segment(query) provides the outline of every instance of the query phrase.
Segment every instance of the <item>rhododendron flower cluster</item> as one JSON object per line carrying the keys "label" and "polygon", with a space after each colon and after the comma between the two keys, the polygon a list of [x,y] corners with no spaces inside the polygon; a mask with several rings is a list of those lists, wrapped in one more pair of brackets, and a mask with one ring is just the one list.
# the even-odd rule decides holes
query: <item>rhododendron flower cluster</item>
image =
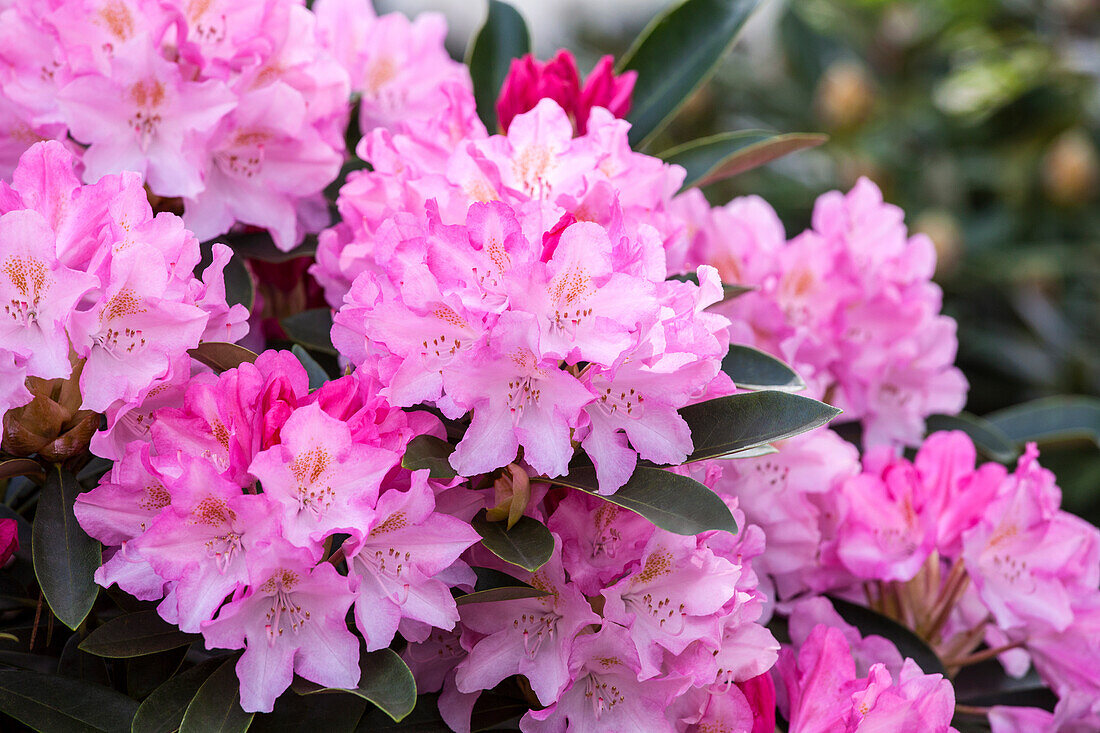
{"label": "rhododendron flower cluster", "polygon": [[702,311],[723,296],[714,268],[700,267],[698,284],[667,280],[661,241],[650,226],[632,232],[621,223],[621,208],[605,186],[608,223],[581,219],[528,196],[586,174],[587,153],[569,154],[576,142],[561,107],[545,99],[530,113],[515,118],[506,137],[489,138],[483,151],[488,160],[500,162],[495,185],[527,191],[511,205],[505,201],[472,204],[462,224],[446,225],[434,200],[410,229],[388,228],[384,245],[374,240],[373,268],[358,276],[335,320],[334,344],[358,366],[369,365],[388,385],[384,391],[395,405],[435,404],[449,419],[471,414],[471,425],[450,461],[461,475],[484,473],[513,462],[521,445],[524,459],[537,473],[552,477],[565,474],[577,442],[596,466],[601,493],[612,493],[629,478],[639,457],[661,464],[678,464],[692,451],[690,430],[675,410],[708,394],[730,388],[719,362],[728,350],[725,319]]}
{"label": "rhododendron flower cluster", "polygon": [[307,229],[320,229],[325,223],[319,192],[335,177],[341,165],[349,88],[347,73],[319,40],[314,16],[294,0],[195,3],[178,0],[62,0],[55,2],[18,0],[0,14],[0,57],[5,62],[0,84],[7,119],[3,131],[11,167],[21,139],[70,137],[82,146],[83,178],[90,183],[111,172],[138,171],[156,197],[181,200],[187,226],[202,240],[222,234],[237,222],[269,229],[278,247],[289,250]]}
{"label": "rhododendron flower cluster", "polygon": [[[911,462],[884,445],[866,453],[859,474],[852,470],[854,455],[835,436],[825,441],[825,433],[794,439],[793,451],[735,462],[732,474],[715,486],[720,492],[746,499],[747,518],[761,523],[768,538],[779,537],[754,564],[772,572],[781,595],[829,592],[845,594],[897,619],[927,640],[949,670],[997,656],[1011,676],[1023,676],[1031,664],[1063,701],[1083,725],[1100,720],[1089,706],[1079,707],[1072,700],[1100,695],[1100,667],[1090,660],[1096,648],[1089,633],[1100,607],[1100,530],[1060,508],[1061,496],[1052,474],[1038,465],[1038,450],[1030,444],[1012,474],[995,462],[976,466],[976,451],[969,437],[958,431],[931,434]],[[799,467],[824,480],[824,487],[798,474]],[[783,540],[787,537],[809,537],[808,546]],[[831,449],[832,461],[820,459]],[[769,528],[786,526],[769,535]]]}
{"label": "rhododendron flower cluster", "polygon": [[737,537],[718,531],[687,538],[658,529],[636,515],[578,492],[564,495],[546,520],[556,540],[552,558],[537,571],[521,578],[545,595],[539,597],[461,606],[461,623],[452,634],[435,633],[423,643],[410,645],[404,655],[418,679],[418,690],[443,690],[438,703],[446,721],[456,730],[469,730],[469,713],[480,694],[513,674],[525,674],[538,707],[520,721],[523,731],[560,730],[702,730],[721,721],[747,732],[760,719],[768,730],[774,729],[774,692],[766,673],[776,659],[778,645],[758,620],[764,605],[750,561],[761,551],[763,538],[757,527],[745,527]]}
{"label": "rhododendron flower cluster", "polygon": [[907,236],[901,209],[885,203],[877,186],[863,178],[849,193],[831,192],[819,197],[814,207],[812,228],[787,242],[782,224],[770,206],[758,197],[744,197],[712,210],[697,189],[679,196],[675,206],[691,229],[684,265],[711,264],[717,268],[723,281],[755,289],[722,305],[718,310],[732,320],[731,341],[755,346],[790,363],[808,384],[808,394],[844,409],[842,420],[862,420],[865,446],[887,443],[917,445],[924,434],[924,418],[934,413],[955,414],[964,407],[968,383],[953,363],[957,344],[954,320],[940,314],[942,292],[931,280],[935,265],[935,250],[925,235]]}
{"label": "rhododendron flower cluster", "polygon": [[[200,245],[178,217],[164,212],[154,217],[137,173],[104,176],[93,185],[82,186],[74,173],[72,156],[64,146],[52,141],[34,145],[21,158],[11,184],[0,183],[0,297],[4,305],[0,326],[0,364],[5,365],[0,412],[32,401],[26,379],[63,380],[79,375],[79,408],[108,415],[111,426],[157,390],[191,373],[187,351],[203,340],[234,340],[244,335],[246,312],[242,306],[227,307],[221,271],[232,253],[226,246],[214,245],[212,263],[198,280],[192,272],[200,261]],[[34,399],[45,400],[48,390]]]}
{"label": "rhododendron flower cluster", "polygon": [[[98,487],[77,497],[76,514],[85,530],[115,551],[95,576],[104,587],[114,584],[144,600],[160,600],[159,614],[185,631],[202,633],[209,648],[246,649],[236,666],[241,683],[241,705],[248,711],[268,711],[296,674],[325,686],[349,688],[358,684],[360,643],[344,624],[351,606],[366,651],[386,648],[403,622],[450,629],[459,616],[447,587],[462,582],[472,585],[471,573],[457,557],[480,537],[466,522],[435,512],[436,483],[398,466],[406,442],[418,432],[440,427],[432,416],[395,410],[377,395],[377,385],[358,371],[310,393],[305,368],[288,352],[264,352],[253,364],[191,380],[182,407],[156,411],[149,442],[134,441]],[[338,553],[346,560],[346,575],[336,571],[336,559],[325,553],[339,537]]]}

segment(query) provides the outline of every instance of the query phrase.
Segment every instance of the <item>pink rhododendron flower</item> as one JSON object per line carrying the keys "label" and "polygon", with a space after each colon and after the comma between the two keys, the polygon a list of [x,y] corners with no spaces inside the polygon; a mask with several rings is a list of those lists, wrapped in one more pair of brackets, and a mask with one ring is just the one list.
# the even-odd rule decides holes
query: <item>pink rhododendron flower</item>
{"label": "pink rhododendron flower", "polygon": [[[4,184],[0,196],[0,293],[6,306],[0,322],[1,351],[13,365],[5,371],[13,383],[4,411],[30,398],[28,391],[16,388],[27,377],[68,378],[78,363],[82,408],[109,414],[112,433],[118,426],[118,417],[133,410],[161,387],[175,382],[191,367],[185,352],[213,333],[222,338],[238,338],[244,334],[245,308],[226,304],[221,272],[230,257],[227,248],[215,247],[215,260],[198,280],[192,273],[200,258],[198,242],[175,216],[166,213],[154,217],[139,177],[132,173],[105,176],[92,186],[81,186],[74,175],[72,154],[58,142],[45,142],[31,147],[23,156],[10,184]],[[106,437],[96,442],[116,457],[122,451]]]}
{"label": "pink rhododendron flower", "polygon": [[788,649],[783,650],[777,667],[780,710],[789,721],[792,733],[805,733],[833,731],[890,730],[954,731],[949,725],[954,711],[954,693],[950,683],[938,675],[924,675],[912,660],[906,661],[896,680],[882,664],[873,664],[867,676],[858,677],[843,634],[839,630],[825,626],[816,626],[796,654]]}
{"label": "pink rhododendron flower", "polygon": [[0,76],[0,130],[10,131],[0,148],[15,151],[20,140],[70,137],[85,148],[81,153],[85,181],[94,182],[110,172],[137,171],[157,198],[184,198],[186,224],[205,240],[224,233],[238,222],[268,228],[278,247],[288,251],[315,222],[304,212],[339,171],[348,111],[349,83],[347,73],[323,44],[313,14],[294,0],[263,2],[84,2],[80,0],[52,3],[18,0],[0,16],[0,30],[8,72]]}
{"label": "pink rhododendron flower", "polygon": [[358,641],[345,625],[344,617],[354,598],[345,580],[330,563],[314,565],[309,551],[275,544],[267,552],[263,562],[257,562],[250,572],[250,592],[226,605],[215,620],[206,622],[202,629],[208,648],[246,649],[236,666],[241,688],[241,706],[248,712],[271,712],[276,697],[289,687],[294,673],[327,687],[354,688],[360,678]]}
{"label": "pink rhododendron flower", "polygon": [[0,565],[6,564],[11,557],[19,550],[18,527],[16,520],[12,519],[0,519]]}
{"label": "pink rhododendron flower", "polygon": [[924,433],[924,417],[937,413],[954,414],[964,407],[967,385],[960,371],[952,366],[957,343],[954,321],[940,314],[942,293],[931,281],[936,258],[931,242],[921,234],[908,238],[901,210],[884,203],[878,187],[862,178],[849,193],[829,192],[814,205],[813,228],[786,242],[779,220],[767,204],[757,197],[738,199],[721,208],[710,209],[696,191],[678,197],[676,207],[691,232],[682,263],[672,264],[673,269],[685,269],[703,263],[715,265],[727,283],[753,287],[754,291],[724,303],[719,310],[731,319],[731,341],[756,346],[790,363],[809,385],[810,396],[824,398],[845,411],[843,419],[863,422],[865,444],[917,444]]}
{"label": "pink rhododendron flower", "polygon": [[630,111],[632,93],[637,73],[631,70],[618,76],[613,73],[614,59],[610,56],[602,57],[582,86],[574,55],[562,48],[551,61],[540,62],[531,54],[513,60],[496,104],[496,112],[501,129],[506,132],[515,117],[534,108],[541,98],[553,99],[570,115],[578,134],[585,134],[591,109],[597,106],[605,108],[617,117],[622,118]]}

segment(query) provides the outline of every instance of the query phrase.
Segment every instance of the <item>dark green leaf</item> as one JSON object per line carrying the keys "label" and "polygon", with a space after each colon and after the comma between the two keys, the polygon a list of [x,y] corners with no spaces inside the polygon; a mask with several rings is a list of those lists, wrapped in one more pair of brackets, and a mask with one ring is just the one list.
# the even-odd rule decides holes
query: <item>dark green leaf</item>
{"label": "dark green leaf", "polygon": [[457,475],[449,462],[449,458],[455,447],[443,440],[430,435],[422,435],[414,438],[409,442],[402,460],[402,467],[409,470],[429,469],[431,478],[447,480],[453,478]]}
{"label": "dark green leaf", "polygon": [[111,681],[104,660],[80,650],[81,634],[77,632],[70,635],[64,646],[57,664],[57,674],[95,684],[109,686]]}
{"label": "dark green leaf", "polygon": [[304,367],[307,373],[309,382],[309,388],[311,391],[318,388],[328,381],[329,376],[316,360],[304,349],[299,344],[294,344],[291,349],[294,355]]}
{"label": "dark green leaf", "polygon": [[471,728],[473,732],[504,729],[509,730],[517,730],[519,719],[530,710],[530,704],[520,698],[498,694],[492,691],[485,691],[478,698],[471,713]]}
{"label": "dark green leaf", "polygon": [[1014,460],[1019,454],[1019,448],[1005,433],[989,421],[969,413],[961,413],[953,416],[945,415],[933,415],[928,417],[926,421],[927,432],[961,430],[970,437],[978,451],[991,460],[1004,463]]}
{"label": "dark green leaf", "polygon": [[779,134],[756,130],[747,130],[721,134],[693,141],[666,151],[659,156],[668,163],[683,166],[688,173],[681,190],[696,186],[702,187],[734,176],[765,164],[791,153],[821,145],[829,139],[826,135],[801,133]]}
{"label": "dark green leaf", "polygon": [[126,658],[152,654],[190,644],[200,637],[182,632],[179,628],[164,621],[154,609],[124,615],[113,619],[92,631],[80,644],[80,648],[86,652],[102,657],[117,658]]}
{"label": "dark green leaf", "polygon": [[[253,279],[246,266],[242,257],[234,253],[225,266],[223,272],[226,300],[229,305],[242,304],[251,312],[254,304],[254,294]],[[203,272],[213,261],[213,241],[202,243],[201,248],[202,257],[195,269],[195,276],[201,278]]]}
{"label": "dark green leaf", "polygon": [[307,235],[302,244],[287,252],[283,252],[276,247],[270,234],[265,231],[226,235],[214,241],[222,241],[233,249],[235,253],[244,258],[251,258],[276,263],[285,262],[295,258],[312,256],[316,253],[317,245],[316,235]]}
{"label": "dark green leaf", "polygon": [[140,705],[133,719],[132,728],[133,733],[172,733],[179,728],[189,704],[208,677],[223,663],[224,659],[218,658],[206,661],[171,678],[155,689]]}
{"label": "dark green leaf", "polygon": [[1041,399],[1007,408],[987,415],[985,419],[1011,439],[1019,443],[1034,441],[1040,443],[1059,443],[1086,440],[1100,445],[1100,399],[1082,396],[1058,396]]}
{"label": "dark green leaf", "polygon": [[694,479],[654,467],[639,465],[627,483],[611,495],[599,495],[595,469],[589,465],[573,465],[567,476],[549,479],[551,482],[581,490],[635,512],[662,529],[681,535],[693,535],[710,530],[738,531],[729,507],[715,494]]}
{"label": "dark green leaf", "polygon": [[372,652],[361,652],[360,659],[361,678],[358,688],[349,690],[322,687],[311,682],[300,680],[295,683],[295,690],[302,694],[310,694],[322,692],[342,692],[354,694],[374,704],[395,721],[400,721],[410,713],[416,704],[417,696],[415,681],[407,665],[396,653],[389,649],[384,649]]}
{"label": "dark green leaf", "polygon": [[782,361],[764,352],[749,346],[735,344],[731,346],[727,355],[722,361],[722,369],[740,389],[756,390],[769,389],[781,391],[797,391],[805,388],[805,383],[797,373]]}
{"label": "dark green leaf", "polygon": [[254,363],[257,357],[255,353],[236,344],[223,342],[203,342],[197,347],[189,350],[188,353],[191,357],[219,373],[236,368],[243,363]]}
{"label": "dark green leaf", "polygon": [[142,700],[170,678],[179,670],[189,651],[189,647],[180,647],[175,649],[125,660],[126,692],[132,698]]}
{"label": "dark green leaf", "polygon": [[837,612],[845,622],[857,628],[862,636],[875,635],[881,636],[894,643],[903,657],[912,658],[926,674],[939,674],[948,676],[939,658],[931,648],[911,630],[893,620],[866,607],[829,596],[829,599]]}
{"label": "dark green leaf", "polygon": [[277,699],[272,713],[256,715],[249,730],[252,733],[300,733],[311,730],[323,733],[353,733],[369,704],[364,700],[344,695],[316,695],[302,696],[285,694]]}
{"label": "dark green leaf", "polygon": [[697,88],[704,84],[730,47],[759,0],[686,0],[660,14],[645,28],[619,62],[620,71],[635,70],[638,74],[633,93],[633,105],[627,118],[632,124],[629,139],[632,146],[636,147],[659,132]]}
{"label": "dark green leaf", "polygon": [[526,516],[522,517],[510,530],[506,529],[506,522],[489,522],[483,509],[472,521],[473,528],[481,535],[483,545],[501,559],[533,572],[543,565],[551,556],[554,545],[553,537],[548,529],[536,519]]}
{"label": "dark green leaf", "polygon": [[180,733],[242,733],[247,730],[253,718],[253,714],[244,712],[239,704],[239,683],[235,669],[237,654],[221,663],[202,684],[186,709],[180,727]]}
{"label": "dark green leaf", "polygon": [[723,460],[732,459],[736,459],[755,458],[774,454],[779,452],[777,448],[769,444],[762,445],[721,456]]}
{"label": "dark green leaf", "polygon": [[723,397],[681,408],[679,412],[691,429],[694,450],[686,462],[715,458],[794,436],[821,426],[840,414],[840,410],[810,398],[778,391],[767,390]]}
{"label": "dark green leaf", "polygon": [[958,703],[975,706],[1016,705],[1025,705],[1053,709],[1057,698],[1032,667],[1022,678],[1009,677],[998,660],[992,659],[963,667],[952,682]]}
{"label": "dark green leaf", "polygon": [[44,472],[43,468],[37,461],[27,458],[14,458],[0,461],[0,480],[27,475],[34,475],[40,477],[44,477]]}
{"label": "dark green leaf", "polygon": [[317,308],[304,311],[281,319],[280,323],[290,339],[308,348],[331,354],[337,354],[331,340],[332,312],[327,308]]}
{"label": "dark green leaf", "polygon": [[73,512],[73,505],[80,488],[73,474],[58,466],[53,466],[48,473],[36,511],[32,534],[32,553],[36,576],[46,600],[55,616],[72,630],[80,625],[89,612],[98,594],[98,587],[92,578],[101,562],[101,545],[85,533],[78,523]]}
{"label": "dark green leaf", "polygon": [[510,575],[490,568],[474,567],[473,569],[477,577],[477,581],[473,592],[455,597],[456,605],[519,599],[544,596],[546,592],[535,588]]}
{"label": "dark green leaf", "polygon": [[524,19],[512,6],[499,0],[489,0],[487,19],[472,40],[466,57],[473,83],[478,115],[491,133],[497,130],[496,102],[510,67],[511,60],[526,55],[530,49],[530,37]]}
{"label": "dark green leaf", "polygon": [[449,730],[438,711],[438,693],[419,696],[416,706],[410,715],[399,722],[392,720],[387,714],[376,708],[368,708],[356,729],[357,733],[438,733]]}
{"label": "dark green leaf", "polygon": [[16,719],[35,730],[47,733],[93,733],[100,731],[111,733],[128,730],[137,707],[137,702],[106,687],[61,676],[18,670],[0,672],[0,711]]}

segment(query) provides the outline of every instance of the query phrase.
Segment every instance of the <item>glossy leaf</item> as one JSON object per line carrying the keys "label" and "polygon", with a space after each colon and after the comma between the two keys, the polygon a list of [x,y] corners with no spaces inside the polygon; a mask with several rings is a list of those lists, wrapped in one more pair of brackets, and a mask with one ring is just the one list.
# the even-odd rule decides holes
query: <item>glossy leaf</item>
{"label": "glossy leaf", "polygon": [[172,733],[180,727],[187,707],[207,678],[223,663],[224,659],[219,658],[208,660],[173,677],[156,688],[139,706],[132,722],[132,733]]}
{"label": "glossy leaf", "polygon": [[400,721],[395,721],[378,708],[368,708],[355,728],[356,733],[437,733],[450,730],[438,712],[438,694],[427,694],[419,697],[416,705],[411,714]]}
{"label": "glossy leaf", "polygon": [[499,0],[489,0],[487,19],[471,41],[466,61],[472,78],[478,115],[491,134],[498,129],[495,104],[509,70],[512,59],[521,57],[530,52],[530,36],[524,19],[512,6]]}
{"label": "glossy leaf", "polygon": [[99,731],[110,733],[128,730],[137,707],[137,702],[107,687],[57,675],[18,670],[2,670],[0,674],[0,711],[36,730],[48,733],[85,733]]}
{"label": "glossy leaf", "polygon": [[986,420],[1012,440],[1022,443],[1033,441],[1040,443],[1060,443],[1086,440],[1100,445],[1100,399],[1082,396],[1059,396],[1041,399],[1000,410],[985,416]]}
{"label": "glossy leaf", "polygon": [[234,655],[220,664],[201,685],[186,709],[180,727],[180,733],[243,733],[250,725],[254,714],[243,712],[239,702],[239,683],[235,669],[238,655]]}
{"label": "glossy leaf", "polygon": [[414,678],[407,665],[396,653],[389,649],[383,649],[372,652],[361,652],[360,657],[361,676],[359,686],[355,689],[326,688],[305,680],[296,680],[295,690],[302,694],[312,694],[326,692],[340,692],[353,694],[372,703],[387,714],[393,721],[400,721],[412,711],[417,702],[417,692]]}
{"label": "glossy leaf", "polygon": [[257,259],[269,262],[278,263],[285,262],[295,258],[313,256],[317,249],[317,239],[315,235],[307,235],[301,244],[289,251],[285,252],[278,249],[269,233],[265,231],[259,231],[225,235],[214,241],[220,241],[231,247],[237,255],[244,258]]}
{"label": "glossy leaf", "polygon": [[554,483],[585,491],[599,498],[638,513],[658,527],[677,534],[692,535],[711,530],[737,531],[736,524],[728,507],[716,494],[694,479],[654,467],[639,465],[627,483],[611,495],[598,494],[598,484],[594,467],[584,464],[571,466],[568,476],[549,479]]}
{"label": "glossy leaf", "polygon": [[165,651],[187,645],[202,637],[182,632],[179,628],[164,621],[154,609],[124,615],[113,619],[92,631],[80,644],[80,649],[96,656],[114,658],[130,658]]}
{"label": "glossy leaf", "polygon": [[258,355],[248,349],[232,343],[222,342],[203,342],[197,347],[189,350],[188,353],[191,357],[219,373],[238,367],[242,363],[254,363]]}
{"label": "glossy leaf", "polygon": [[454,478],[457,474],[450,464],[449,459],[455,448],[446,441],[431,435],[420,435],[409,441],[402,459],[402,467],[409,470],[429,469],[431,478],[446,480]]}
{"label": "glossy leaf", "polygon": [[759,0],[686,0],[678,5],[660,14],[645,28],[619,62],[619,71],[634,70],[639,73],[634,87],[632,108],[627,118],[632,124],[629,139],[634,148],[658,133],[677,112],[694,91],[709,79],[721,59],[729,49]]}
{"label": "glossy leaf", "polygon": [[682,408],[679,412],[691,429],[694,450],[686,462],[715,458],[794,436],[824,425],[841,413],[839,409],[806,397],[777,391],[767,390],[756,392],[726,396]]}
{"label": "glossy leaf", "polygon": [[331,331],[333,323],[332,312],[327,308],[314,308],[281,319],[280,323],[290,339],[308,348],[331,354],[337,354],[331,340]]}
{"label": "glossy leaf", "polygon": [[548,561],[553,551],[554,543],[553,537],[545,525],[533,518],[524,515],[509,531],[504,522],[490,522],[485,517],[485,511],[483,510],[472,519],[472,527],[482,536],[482,544],[500,559],[533,572]]}
{"label": "glossy leaf", "polygon": [[777,453],[779,452],[775,446],[768,444],[763,445],[739,451],[722,456],[720,460],[726,460],[752,458],[756,458]]}
{"label": "glossy leaf", "polygon": [[82,640],[80,631],[71,634],[65,644],[59,657],[56,670],[59,675],[91,683],[109,686],[111,682],[105,660],[80,650],[79,645]]}
{"label": "glossy leaf", "polygon": [[933,650],[911,630],[891,619],[864,606],[855,604],[830,596],[829,598],[838,614],[849,624],[856,627],[862,636],[875,635],[881,636],[893,642],[903,657],[912,658],[926,674],[936,674],[947,675],[942,663]]}
{"label": "glossy leaf", "polygon": [[53,466],[48,472],[37,507],[32,532],[32,554],[36,576],[44,596],[55,616],[71,629],[77,628],[89,613],[98,594],[98,587],[92,578],[101,561],[100,543],[88,536],[79,525],[73,512],[73,505],[80,488],[74,476],[60,466]]}
{"label": "glossy leaf", "polygon": [[1052,709],[1058,699],[1041,679],[1033,667],[1021,679],[1008,676],[998,660],[992,659],[975,664],[963,667],[952,682],[958,703],[974,706],[1015,705],[1025,705]]}
{"label": "glossy leaf", "polygon": [[737,175],[792,153],[821,145],[828,140],[828,135],[803,133],[777,134],[757,129],[725,133],[689,142],[666,151],[659,156],[668,163],[683,166],[688,173],[681,190],[696,186],[702,187]]}
{"label": "glossy leaf", "polygon": [[344,695],[311,695],[305,696],[284,694],[276,700],[272,713],[255,715],[248,733],[301,733],[305,731],[316,731],[320,733],[349,733],[354,730],[369,707],[365,700]]}
{"label": "glossy leaf", "polygon": [[1020,452],[1016,443],[994,424],[984,419],[969,413],[962,413],[953,416],[945,415],[931,415],[926,420],[926,428],[928,433],[939,431],[961,430],[969,436],[980,453],[991,460],[1004,463],[1015,460]]}
{"label": "glossy leaf", "polygon": [[731,346],[722,363],[722,371],[728,375],[740,389],[755,390],[771,389],[781,391],[798,391],[805,388],[805,383],[793,369],[780,360],[762,351],[749,346],[735,344]]}
{"label": "glossy leaf", "polygon": [[522,581],[507,574],[490,568],[478,567],[472,567],[478,579],[473,592],[455,597],[456,605],[501,601],[544,596],[546,592],[533,587]]}
{"label": "glossy leaf", "polygon": [[41,477],[45,476],[43,467],[36,461],[28,458],[14,458],[0,461],[0,480],[21,476],[36,476]]}
{"label": "glossy leaf", "polygon": [[299,344],[294,344],[290,350],[306,370],[308,377],[308,384],[311,391],[318,388],[328,381],[329,377],[321,365],[304,349]]}

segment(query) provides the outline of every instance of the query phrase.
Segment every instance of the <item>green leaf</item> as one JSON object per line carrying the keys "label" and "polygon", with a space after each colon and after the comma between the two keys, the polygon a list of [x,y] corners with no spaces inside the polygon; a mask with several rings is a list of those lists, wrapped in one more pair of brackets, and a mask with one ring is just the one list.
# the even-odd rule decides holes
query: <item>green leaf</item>
{"label": "green leaf", "polygon": [[327,688],[299,678],[293,688],[300,694],[307,694],[339,692],[354,694],[372,703],[387,714],[395,722],[400,721],[412,712],[417,700],[417,692],[414,678],[407,665],[396,653],[388,648],[371,652],[361,651],[360,658],[361,679],[357,689]]}
{"label": "green leaf", "polygon": [[272,713],[255,715],[249,731],[253,733],[300,733],[311,730],[326,733],[352,733],[369,706],[365,700],[344,695],[311,695],[305,696],[284,694],[276,700]]}
{"label": "green leaf", "polygon": [[1043,707],[1049,710],[1056,704],[1057,698],[1032,667],[1022,678],[1009,677],[998,660],[993,659],[963,667],[952,682],[958,703],[974,706],[989,707],[999,705],[1009,705]]}
{"label": "green leaf", "polygon": [[243,363],[254,363],[258,355],[251,351],[236,344],[224,342],[204,342],[195,348],[188,350],[188,354],[194,359],[220,373],[237,367]]}
{"label": "green leaf", "polygon": [[657,16],[642,32],[619,62],[620,71],[633,70],[638,72],[631,111],[627,118],[633,124],[628,137],[632,147],[637,147],[657,134],[678,111],[685,102],[713,73],[718,63],[728,50],[759,0],[686,0]]}
{"label": "green leaf", "polygon": [[791,153],[821,145],[828,140],[828,135],[803,133],[778,134],[757,130],[747,130],[720,134],[692,141],[666,151],[658,156],[666,162],[686,168],[687,175],[681,191],[694,186],[702,187],[734,176],[773,161]]}
{"label": "green leaf", "polygon": [[41,477],[45,476],[43,467],[36,461],[28,458],[14,458],[0,461],[0,480],[21,476],[29,476],[34,475]]}
{"label": "green leaf", "polygon": [[317,389],[329,380],[329,376],[317,361],[304,349],[298,344],[294,344],[291,349],[292,354],[296,357],[306,370],[308,377],[309,388],[311,391]]}
{"label": "green leaf", "polygon": [[317,308],[304,311],[281,319],[280,323],[290,339],[308,348],[335,355],[337,353],[331,339],[331,331],[333,323],[332,312],[327,308]]}
{"label": "green leaf", "polygon": [[536,588],[506,573],[483,567],[473,567],[477,580],[474,591],[454,598],[456,605],[501,601],[544,596],[546,592]]}
{"label": "green leaf", "polygon": [[651,466],[639,465],[627,483],[611,495],[598,494],[598,484],[594,467],[584,464],[571,466],[568,475],[546,480],[554,483],[584,491],[597,497],[635,512],[662,529],[681,535],[693,535],[710,530],[723,530],[733,533],[737,532],[736,523],[728,507],[716,494],[694,479]]}
{"label": "green leaf", "polygon": [[980,417],[965,412],[954,416],[944,415],[931,415],[926,420],[927,433],[939,431],[961,430],[970,437],[978,451],[986,457],[997,462],[1006,463],[1016,459],[1020,452],[1017,445],[997,426]]}
{"label": "green leaf", "polygon": [[[242,304],[251,312],[254,304],[254,285],[252,277],[244,263],[244,259],[234,252],[232,256],[225,266],[223,272],[226,297],[226,301],[229,305]],[[202,273],[213,262],[213,252],[212,248],[214,241],[201,243],[201,259],[194,271],[196,277],[201,279]]]}
{"label": "green leaf", "polygon": [[285,262],[295,258],[313,256],[317,249],[317,239],[315,235],[307,235],[302,243],[290,251],[284,252],[276,247],[270,234],[265,231],[225,235],[214,241],[221,241],[231,247],[237,255],[241,257],[261,260],[274,263]]}
{"label": "green leaf", "polygon": [[94,733],[99,731],[110,733],[127,730],[138,706],[135,701],[107,687],[57,675],[18,670],[0,670],[0,711],[36,730],[46,733]]}
{"label": "green leaf", "polygon": [[472,527],[482,536],[482,544],[500,559],[533,572],[550,559],[554,545],[553,537],[548,529],[536,519],[526,516],[522,517],[510,530],[506,529],[506,522],[490,522],[485,518],[486,511],[482,510],[472,519]]}
{"label": "green leaf", "polygon": [[716,458],[790,437],[824,425],[840,414],[840,410],[810,398],[778,391],[767,390],[723,397],[681,408],[679,412],[691,429],[694,450],[686,462]]}
{"label": "green leaf", "polygon": [[722,456],[722,460],[726,460],[752,458],[756,458],[777,453],[779,452],[777,448],[769,444],[762,445],[739,451]]}
{"label": "green leaf", "polygon": [[455,448],[446,441],[431,435],[420,435],[409,441],[401,463],[402,467],[409,470],[430,469],[429,478],[446,480],[454,478],[457,474],[450,464],[449,459]]}
{"label": "green leaf", "polygon": [[469,67],[473,83],[478,114],[491,134],[498,129],[495,105],[510,66],[511,60],[526,55],[530,50],[530,36],[524,19],[512,6],[499,0],[489,0],[487,19],[472,40],[468,52],[466,62]]}
{"label": "green leaf", "polygon": [[409,716],[397,722],[377,708],[368,708],[356,728],[356,733],[435,733],[450,730],[438,712],[438,694],[428,694],[418,697],[418,703]]}
{"label": "green leaf", "polygon": [[169,679],[154,690],[139,706],[132,722],[132,733],[174,733],[180,726],[189,704],[208,677],[225,661],[221,657],[204,662]]}
{"label": "green leaf", "polygon": [[722,363],[722,369],[740,389],[755,390],[770,389],[780,391],[798,391],[805,388],[805,383],[793,369],[780,360],[764,352],[749,346],[735,344],[731,346]]}
{"label": "green leaf", "polygon": [[81,642],[79,648],[96,656],[112,658],[127,658],[156,653],[188,645],[201,637],[197,635],[184,633],[179,628],[164,621],[154,609],[127,614],[113,619],[94,630]]}
{"label": "green leaf", "polygon": [[926,674],[940,674],[947,678],[947,674],[940,659],[926,643],[911,630],[888,617],[866,607],[828,596],[836,611],[846,623],[856,627],[862,636],[875,635],[881,636],[894,643],[903,657],[912,658]]}
{"label": "green leaf", "polygon": [[238,654],[221,663],[202,684],[186,709],[179,729],[180,733],[242,733],[247,730],[253,718],[253,714],[244,712],[239,704],[239,682],[235,670]]}
{"label": "green leaf", "polygon": [[986,421],[1004,433],[1010,439],[1020,443],[1034,441],[1042,444],[1087,441],[1100,445],[1100,399],[1082,396],[1056,396],[1033,401],[1000,410],[985,416]]}
{"label": "green leaf", "polygon": [[71,629],[76,629],[89,613],[99,591],[92,577],[102,561],[100,543],[88,536],[79,525],[73,512],[73,505],[80,488],[74,476],[60,466],[53,466],[47,475],[36,510],[32,533],[32,554],[36,576],[44,596],[55,616]]}

